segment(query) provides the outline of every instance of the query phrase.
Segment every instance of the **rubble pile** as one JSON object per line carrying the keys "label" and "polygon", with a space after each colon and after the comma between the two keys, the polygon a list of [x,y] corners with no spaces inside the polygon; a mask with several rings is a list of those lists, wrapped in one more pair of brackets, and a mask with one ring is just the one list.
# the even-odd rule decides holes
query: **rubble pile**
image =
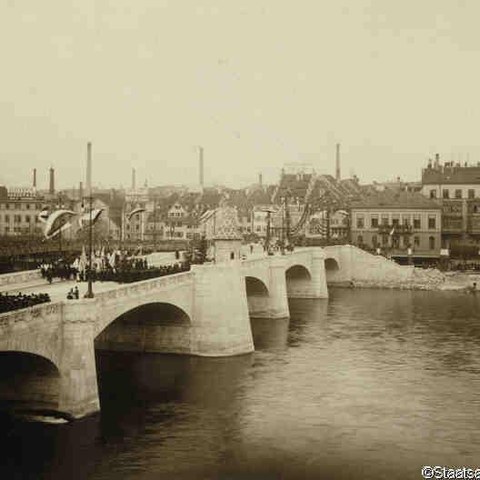
{"label": "rubble pile", "polygon": [[427,290],[436,290],[440,288],[445,282],[446,278],[445,274],[437,269],[428,269],[414,268],[412,275],[412,282],[411,280],[412,289]]}
{"label": "rubble pile", "polygon": [[357,279],[350,283],[352,287],[365,288],[400,289],[403,290],[440,290],[445,283],[446,275],[436,269],[430,269],[412,268],[410,273],[407,277],[401,276],[389,275],[380,280],[363,280]]}

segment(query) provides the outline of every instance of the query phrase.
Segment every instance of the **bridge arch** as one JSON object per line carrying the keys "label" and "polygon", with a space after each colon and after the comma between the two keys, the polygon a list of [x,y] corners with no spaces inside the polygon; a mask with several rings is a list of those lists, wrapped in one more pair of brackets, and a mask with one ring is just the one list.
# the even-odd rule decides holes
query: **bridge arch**
{"label": "bridge arch", "polygon": [[298,296],[307,289],[310,284],[312,280],[311,274],[309,270],[306,266],[299,264],[294,264],[289,267],[285,272],[287,295],[289,297],[294,297]]}
{"label": "bridge arch", "polygon": [[327,285],[333,281],[335,281],[338,276],[339,276],[341,267],[338,259],[332,256],[328,256],[325,260],[325,272]]}
{"label": "bridge arch", "polygon": [[247,275],[245,278],[247,296],[268,296],[269,294],[268,288],[263,280],[259,279],[259,278]]}
{"label": "bridge arch", "polygon": [[270,293],[264,281],[256,277],[247,275],[245,278],[245,282],[247,301],[248,309],[250,317],[264,317],[269,315],[270,299]]}
{"label": "bridge arch", "polygon": [[33,412],[47,414],[59,413],[60,396],[62,380],[59,368],[49,359],[43,356],[18,350],[0,352],[0,410],[23,412]]}
{"label": "bridge arch", "polygon": [[338,260],[334,258],[330,257],[325,259],[325,270],[328,272],[338,271],[340,268]]}
{"label": "bridge arch", "polygon": [[115,316],[97,335],[94,341],[96,350],[108,350],[142,352],[175,353],[190,353],[192,323],[190,317],[184,309],[172,303],[166,302],[148,302],[131,308]]}

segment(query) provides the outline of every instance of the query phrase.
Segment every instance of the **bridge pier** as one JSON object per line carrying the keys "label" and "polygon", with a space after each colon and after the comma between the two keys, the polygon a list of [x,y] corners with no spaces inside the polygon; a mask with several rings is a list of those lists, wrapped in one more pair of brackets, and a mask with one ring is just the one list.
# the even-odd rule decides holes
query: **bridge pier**
{"label": "bridge pier", "polygon": [[59,411],[73,418],[80,418],[100,410],[97,381],[94,342],[95,300],[81,300],[64,304],[63,312],[62,339],[59,367],[61,376],[59,402]]}
{"label": "bridge pier", "polygon": [[287,288],[285,275],[286,261],[285,257],[270,257],[269,268],[269,286],[268,309],[268,318],[286,318],[290,316],[287,294]]}
{"label": "bridge pier", "polygon": [[225,356],[249,353],[254,350],[253,339],[250,325],[244,278],[241,272],[239,262],[234,261],[224,264],[192,266],[195,280],[192,335],[191,344],[191,354],[206,356]]}

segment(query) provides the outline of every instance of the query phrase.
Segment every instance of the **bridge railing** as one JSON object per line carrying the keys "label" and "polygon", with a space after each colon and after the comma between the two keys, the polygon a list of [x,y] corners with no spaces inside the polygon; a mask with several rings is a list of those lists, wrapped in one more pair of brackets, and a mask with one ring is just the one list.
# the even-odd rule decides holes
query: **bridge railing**
{"label": "bridge railing", "polygon": [[164,288],[176,285],[176,286],[189,283],[193,281],[193,274],[192,270],[187,272],[182,272],[161,277],[158,277],[137,282],[120,285],[112,289],[96,293],[94,297],[104,299],[117,298],[129,295],[132,293],[159,288]]}

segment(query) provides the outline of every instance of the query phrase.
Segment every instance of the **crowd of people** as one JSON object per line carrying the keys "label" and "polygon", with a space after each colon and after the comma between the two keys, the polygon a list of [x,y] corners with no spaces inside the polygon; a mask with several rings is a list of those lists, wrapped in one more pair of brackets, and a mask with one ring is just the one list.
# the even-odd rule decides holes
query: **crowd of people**
{"label": "crowd of people", "polygon": [[[135,262],[121,266],[118,268],[106,267],[100,270],[92,270],[92,281],[111,281],[121,283],[130,283],[173,274],[190,270],[190,266],[189,262],[178,262],[174,264],[166,265],[158,267],[150,267],[142,262]],[[88,280],[88,271],[81,279]]]}
{"label": "crowd of people", "polygon": [[50,302],[50,298],[48,294],[43,293],[35,294],[25,294],[19,293],[15,295],[5,294],[0,292],[0,313],[3,313],[19,309],[21,309],[48,302]]}
{"label": "crowd of people", "polygon": [[46,279],[51,284],[54,278],[58,278],[62,280],[72,280],[77,279],[78,271],[79,270],[66,262],[61,261],[54,263],[45,263],[40,265],[40,271],[42,278]]}

